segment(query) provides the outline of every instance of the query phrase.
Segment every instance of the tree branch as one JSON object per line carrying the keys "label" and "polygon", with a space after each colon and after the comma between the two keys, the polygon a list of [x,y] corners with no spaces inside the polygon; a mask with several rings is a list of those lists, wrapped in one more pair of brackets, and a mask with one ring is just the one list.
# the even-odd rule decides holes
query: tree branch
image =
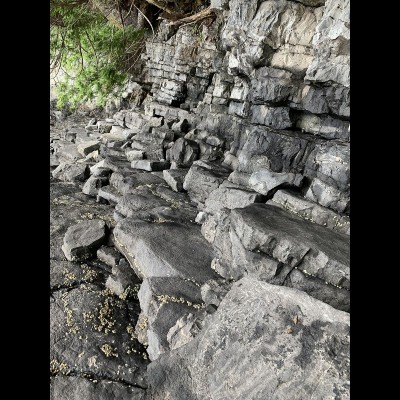
{"label": "tree branch", "polygon": [[209,7],[197,13],[190,16],[179,19],[175,21],[171,21],[168,25],[173,26],[179,26],[185,24],[196,22],[211,17],[215,17],[215,14],[213,10]]}

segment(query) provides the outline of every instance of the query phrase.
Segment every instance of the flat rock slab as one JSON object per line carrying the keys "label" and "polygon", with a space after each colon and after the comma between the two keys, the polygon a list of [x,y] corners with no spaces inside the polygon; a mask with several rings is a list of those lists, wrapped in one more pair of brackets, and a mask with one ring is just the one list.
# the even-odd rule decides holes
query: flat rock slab
{"label": "flat rock slab", "polygon": [[218,309],[210,318],[195,339],[173,352],[163,354],[148,366],[148,398],[154,400],[164,400],[166,392],[174,400],[221,399],[297,399],[328,399],[332,398],[349,399],[349,314],[335,309],[297,290],[272,285],[249,278],[244,278],[235,284],[222,301]]}
{"label": "flat rock slab", "polygon": [[52,171],[52,176],[57,179],[67,182],[84,182],[89,176],[89,168],[86,164],[64,163],[60,163],[58,167]]}
{"label": "flat rock slab", "polygon": [[123,196],[119,193],[117,189],[110,185],[107,185],[100,188],[99,188],[98,192],[97,197],[108,201],[113,203],[117,203],[121,200]]}
{"label": "flat rock slab", "polygon": [[87,378],[71,376],[65,376],[59,375],[51,378],[50,389],[50,400],[127,400],[144,400],[145,390],[129,385],[111,381],[109,380],[98,380],[94,379],[90,380]]}
{"label": "flat rock slab", "polygon": [[278,190],[272,199],[268,203],[284,208],[284,209],[293,213],[302,218],[345,234],[350,234],[350,218],[339,214],[334,211],[322,206],[295,193],[285,190]]}
{"label": "flat rock slab", "polygon": [[130,384],[145,387],[145,373],[147,361],[147,357],[143,347],[132,335],[137,318],[137,310],[129,307],[129,304],[94,285],[81,285],[80,287],[63,293],[57,291],[50,300],[50,372],[55,375],[60,373],[84,376],[86,374],[98,379],[122,380]]}
{"label": "flat rock slab", "polygon": [[146,172],[123,174],[117,172],[112,174],[110,182],[121,194],[127,194],[130,190],[142,186],[157,185],[165,183],[163,179],[153,174]]}
{"label": "flat rock slab", "polygon": [[206,209],[207,211],[211,211],[218,210],[222,208],[234,209],[235,208],[241,208],[245,207],[250,204],[254,203],[265,202],[266,197],[254,191],[241,187],[237,185],[229,184],[232,186],[224,186],[225,181],[219,188],[210,193],[205,203]]}
{"label": "flat rock slab", "polygon": [[280,208],[269,204],[253,204],[241,209],[232,210],[231,215],[232,226],[246,249],[252,251],[259,250],[283,263],[300,268],[306,273],[319,278],[333,285],[349,289],[350,283],[350,258],[349,239],[347,235],[332,231],[316,224],[303,220]]}
{"label": "flat rock slab", "polygon": [[[155,359],[161,354],[170,349],[167,337],[169,331],[181,317],[197,312],[206,307],[201,298],[200,287],[188,280],[176,277],[153,277],[144,280],[138,293],[138,297],[140,302],[142,312],[137,323],[136,328],[138,339],[148,346],[147,351],[151,360]],[[146,321],[145,325],[142,321]]]}
{"label": "flat rock slab", "polygon": [[69,144],[62,147],[57,153],[59,160],[65,162],[72,162],[82,158],[82,154],[77,150],[77,145],[73,144]]}
{"label": "flat rock slab", "polygon": [[262,194],[267,195],[273,190],[279,187],[288,186],[299,187],[304,177],[300,174],[288,173],[280,173],[271,171],[267,169],[262,169],[258,171],[253,173],[252,172],[249,182],[250,187],[257,192]]}
{"label": "flat rock slab", "polygon": [[78,144],[77,147],[78,152],[83,156],[85,156],[94,151],[99,150],[100,146],[100,142],[96,140],[92,141],[86,141]]}
{"label": "flat rock slab", "polygon": [[121,172],[132,172],[132,169],[130,165],[131,163],[126,159],[125,155],[121,156],[117,156],[107,155],[104,162],[104,167],[111,169],[114,172],[120,171]]}
{"label": "flat rock slab", "polygon": [[165,200],[155,195],[146,187],[141,189],[133,190],[129,193],[123,196],[119,202],[116,207],[116,211],[125,216],[129,217],[134,216],[138,211],[149,210],[158,207],[164,207],[169,206],[169,203]]}
{"label": "flat rock slab", "polygon": [[168,162],[161,161],[147,160],[135,160],[131,162],[131,167],[148,171],[161,171],[167,169],[169,169],[171,164]]}
{"label": "flat rock slab", "polygon": [[75,261],[88,259],[94,255],[96,251],[104,241],[106,236],[106,226],[104,220],[92,220],[84,221],[70,227],[67,231],[64,237],[64,242],[62,249],[66,257],[70,261]]}
{"label": "flat rock slab", "polygon": [[143,278],[175,276],[191,280],[201,284],[217,276],[210,267],[212,257],[212,246],[202,237],[199,226],[192,224],[186,224],[170,222],[160,223],[150,223],[131,218],[127,218],[117,224],[113,232],[116,246],[127,258],[139,277]]}
{"label": "flat rock slab", "polygon": [[90,283],[101,284],[106,278],[108,274],[106,270],[102,267],[101,263],[95,262],[89,264],[85,263],[79,263],[62,260],[54,260],[50,260],[50,290],[51,292],[62,289],[71,289],[81,284]]}

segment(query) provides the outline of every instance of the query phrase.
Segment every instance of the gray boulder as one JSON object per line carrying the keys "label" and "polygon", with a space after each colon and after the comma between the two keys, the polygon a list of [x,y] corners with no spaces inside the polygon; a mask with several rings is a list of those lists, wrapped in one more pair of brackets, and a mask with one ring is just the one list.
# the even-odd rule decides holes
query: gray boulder
{"label": "gray boulder", "polygon": [[181,192],[183,189],[183,183],[188,171],[187,169],[173,169],[168,170],[164,170],[163,172],[163,176],[165,180],[166,183],[176,192]]}
{"label": "gray boulder", "polygon": [[91,176],[85,183],[83,186],[82,191],[85,194],[90,196],[95,197],[98,195],[98,190],[103,186],[107,185],[109,181],[110,180],[106,177]]}
{"label": "gray boulder", "polygon": [[183,187],[188,193],[191,199],[198,204],[204,204],[207,198],[212,191],[218,188],[221,183],[229,176],[230,171],[227,169],[222,167],[217,164],[208,163],[201,161],[199,162],[195,162],[189,170],[184,180]]}
{"label": "gray boulder", "polygon": [[76,261],[88,259],[95,255],[96,251],[104,241],[106,236],[106,228],[104,220],[87,220],[89,221],[84,221],[70,227],[65,234],[62,249],[66,257],[70,261]]}
{"label": "gray boulder", "polygon": [[63,181],[68,182],[84,182],[89,176],[89,169],[88,165],[84,164],[66,163],[60,163],[58,167],[52,171],[52,176]]}
{"label": "gray boulder", "polygon": [[252,173],[249,180],[249,186],[255,191],[264,195],[269,195],[273,190],[283,186],[289,187],[288,186],[298,187],[302,184],[303,177],[301,174],[285,173],[280,173],[271,171],[267,169],[263,169]]}
{"label": "gray boulder", "polygon": [[149,385],[147,394],[152,400],[164,399],[167,392],[174,400],[223,399],[323,399],[334,398],[349,399],[349,314],[335,309],[297,290],[273,285],[245,277],[233,286],[207,324],[192,341],[170,353],[162,355],[148,366]]}
{"label": "gray boulder", "polygon": [[170,160],[180,166],[185,167],[190,167],[194,161],[198,158],[199,152],[199,145],[195,141],[182,138],[178,138],[170,150]]}
{"label": "gray boulder", "polygon": [[202,236],[199,227],[193,224],[185,224],[172,222],[156,223],[150,223],[132,218],[127,218],[117,224],[113,232],[116,246],[126,257],[138,276],[142,278],[151,277],[179,277],[195,281],[201,284],[216,276],[210,267],[212,256],[212,248]]}
{"label": "gray boulder", "polygon": [[94,141],[88,141],[82,142],[77,145],[77,149],[79,153],[83,156],[85,156],[92,152],[96,150],[99,150],[100,146],[100,142],[96,140]]}

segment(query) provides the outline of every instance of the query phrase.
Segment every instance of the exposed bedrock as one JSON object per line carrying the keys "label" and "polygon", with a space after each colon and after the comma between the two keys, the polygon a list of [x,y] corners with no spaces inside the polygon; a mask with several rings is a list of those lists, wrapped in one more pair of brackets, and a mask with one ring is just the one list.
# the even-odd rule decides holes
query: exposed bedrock
{"label": "exposed bedrock", "polygon": [[349,0],[211,0],[212,18],[178,28],[161,21],[156,36],[147,42],[143,55],[143,81],[133,84],[131,92],[135,105],[94,121],[86,120],[51,129],[51,363],[51,397],[57,399],[95,398],[100,400],[133,398],[150,400],[291,399],[349,399],[350,229],[350,159]]}

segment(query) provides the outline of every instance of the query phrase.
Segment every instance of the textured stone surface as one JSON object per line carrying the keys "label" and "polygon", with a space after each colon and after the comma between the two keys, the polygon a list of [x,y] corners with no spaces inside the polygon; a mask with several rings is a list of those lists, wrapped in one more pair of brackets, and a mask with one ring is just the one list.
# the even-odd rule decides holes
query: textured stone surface
{"label": "textured stone surface", "polygon": [[64,242],[62,249],[67,259],[70,261],[84,260],[93,256],[100,245],[104,242],[106,234],[105,222],[102,220],[91,220],[87,221],[84,221],[70,227],[67,231],[64,237]]}
{"label": "textured stone surface", "polygon": [[[86,375],[114,380],[120,379],[132,385],[145,386],[144,373],[147,362],[138,354],[142,347],[137,341],[131,337],[127,330],[128,325],[132,324],[137,318],[123,301],[105,293],[92,284],[56,295],[54,301],[50,301],[50,369],[53,374],[57,373]],[[130,315],[132,321],[126,320],[126,315]],[[137,352],[132,352],[133,348]]]}
{"label": "textured stone surface", "polygon": [[170,160],[180,166],[185,167],[190,167],[194,161],[198,158],[199,152],[199,145],[194,141],[182,138],[179,138],[172,147],[170,151]]}
{"label": "textured stone surface", "polygon": [[204,203],[211,192],[219,187],[219,185],[229,176],[229,170],[221,168],[212,169],[209,164],[197,163],[190,168],[186,176],[183,184],[183,188],[188,191],[190,198],[197,203]]}
{"label": "textured stone surface", "polygon": [[[163,223],[149,223],[128,218],[118,223],[114,231],[114,236],[117,247],[128,259],[138,276],[143,277],[177,276],[201,283],[213,278],[215,274],[210,267],[212,256],[212,248],[202,236],[198,226],[167,222]],[[168,238],[168,240],[160,240],[160,238]]]}
{"label": "textured stone surface", "polygon": [[154,362],[150,364],[148,370],[149,381],[148,396],[152,399],[164,399],[167,392],[176,400],[215,398],[250,399],[302,399],[333,398],[337,396],[343,399],[349,399],[349,314],[335,309],[296,290],[271,285],[251,279],[245,278],[235,284],[232,289],[225,297],[207,325],[193,341],[169,354],[162,355]]}
{"label": "textured stone surface", "polygon": [[99,188],[108,184],[109,181],[108,178],[104,177],[91,176],[85,183],[82,189],[82,192],[87,195],[95,197],[97,196]]}
{"label": "textured stone surface", "polygon": [[95,379],[90,380],[85,378],[69,376],[57,376],[51,379],[50,390],[50,400],[79,400],[83,399],[90,400],[144,400],[145,390],[133,386],[106,380],[101,380],[99,381]]}
{"label": "textured stone surface", "polygon": [[333,232],[311,222],[302,220],[273,205],[253,204],[243,209],[236,209],[232,211],[232,225],[245,248],[252,251],[258,249],[283,263],[287,263],[293,267],[297,266],[309,273],[332,284],[348,288],[350,280],[349,253],[349,240],[347,235]]}
{"label": "textured stone surface", "polygon": [[175,324],[178,319],[203,308],[204,304],[201,299],[200,288],[191,281],[176,277],[152,277],[144,280],[138,293],[138,297],[140,302],[142,312],[136,327],[137,334],[142,343],[147,345],[147,351],[151,360],[157,359],[159,355],[170,349],[167,336],[169,331]]}
{"label": "textured stone surface", "polygon": [[99,149],[100,147],[100,142],[98,141],[87,141],[80,143],[77,145],[77,149],[79,153],[83,156],[85,156],[94,151]]}
{"label": "textured stone surface", "polygon": [[52,171],[52,176],[63,181],[70,182],[78,181],[79,182],[84,182],[88,178],[89,174],[89,169],[87,165],[83,164],[64,163],[60,163],[58,167]]}
{"label": "textured stone surface", "polygon": [[205,203],[206,209],[208,211],[218,210],[222,208],[234,209],[235,208],[242,208],[252,203],[265,202],[265,197],[258,193],[230,183],[225,180],[217,189],[211,192],[207,199]]}
{"label": "textured stone surface", "polygon": [[188,171],[187,169],[176,169],[172,170],[164,170],[163,172],[163,176],[166,182],[173,190],[177,192],[181,192],[183,189],[183,183]]}
{"label": "textured stone surface", "polygon": [[303,177],[303,176],[299,174],[287,173],[279,173],[270,171],[266,169],[262,169],[258,171],[251,174],[249,181],[249,186],[254,190],[259,193],[266,195],[270,194],[272,190],[273,190],[279,187],[287,186],[300,187]]}
{"label": "textured stone surface", "polygon": [[299,195],[286,190],[278,190],[270,202],[272,204],[280,206],[298,216],[342,233],[350,234],[350,219],[331,210],[321,206],[317,203],[306,199]]}
{"label": "textured stone surface", "polygon": [[[337,310],[350,311],[349,227],[350,201],[350,153],[349,0],[313,0],[211,0],[212,16],[195,25],[171,26],[166,13],[159,13],[140,0],[137,5],[145,15],[158,18],[156,33],[147,43],[133,73],[134,82],[126,84],[121,97],[91,119],[81,110],[67,117],[57,110],[51,114],[50,154],[59,180],[51,176],[51,209],[50,284],[52,308],[52,390],[58,387],[55,397],[124,398],[133,384],[139,386],[130,395],[142,399],[147,356],[153,360],[148,371],[150,386],[145,399],[348,399],[348,315]],[[105,243],[109,249],[85,261],[66,261],[61,246],[67,229],[79,222],[102,218],[115,234]],[[182,0],[184,13],[194,14],[205,4],[199,0]],[[119,260],[112,250],[114,243],[126,257]],[[140,309],[137,295],[139,279],[143,279]],[[96,183],[109,178],[110,185],[96,188]],[[98,141],[101,147],[92,151],[89,144]],[[106,324],[101,332],[96,330],[102,319]],[[81,190],[97,195],[97,202]]]}
{"label": "textured stone surface", "polygon": [[131,163],[131,167],[134,168],[141,169],[147,171],[161,171],[170,167],[170,163],[168,162],[157,161],[149,160],[133,160]]}

